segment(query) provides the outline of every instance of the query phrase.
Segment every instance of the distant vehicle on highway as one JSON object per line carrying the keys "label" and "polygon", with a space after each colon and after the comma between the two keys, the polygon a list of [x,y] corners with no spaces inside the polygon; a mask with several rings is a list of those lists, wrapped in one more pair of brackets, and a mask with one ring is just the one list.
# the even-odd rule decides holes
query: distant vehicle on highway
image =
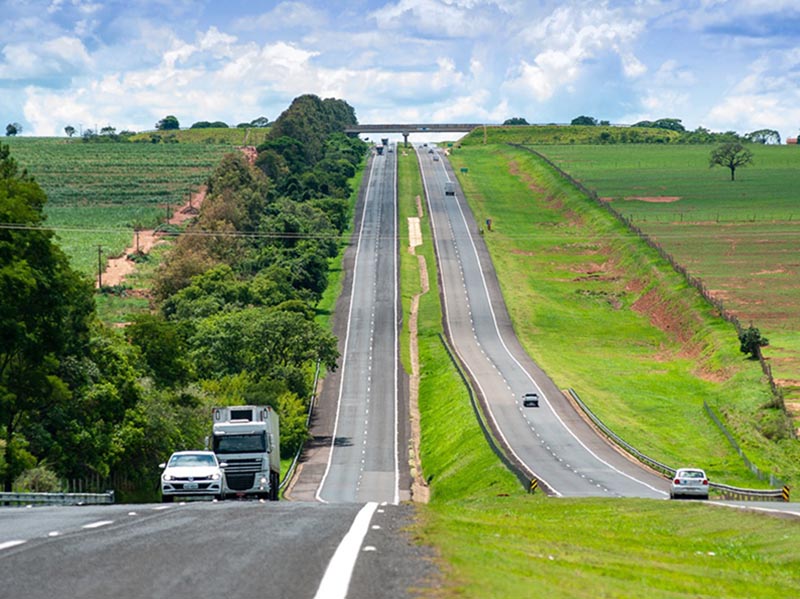
{"label": "distant vehicle on highway", "polygon": [[709,482],[705,472],[701,469],[693,468],[682,468],[677,470],[671,482],[670,495],[670,499],[677,499],[681,497],[697,497],[703,499],[708,499],[709,493]]}
{"label": "distant vehicle on highway", "polygon": [[215,454],[210,451],[182,451],[173,453],[168,462],[159,465],[163,470],[161,477],[161,492],[162,502],[168,503],[173,501],[176,496],[211,496],[220,499],[222,492],[222,470]]}
{"label": "distant vehicle on highway", "polygon": [[539,395],[535,392],[528,392],[523,395],[523,407],[539,407]]}
{"label": "distant vehicle on highway", "polygon": [[447,181],[446,180],[444,189],[446,197],[447,196],[454,196],[455,194],[455,185],[453,181]]}
{"label": "distant vehicle on highway", "polygon": [[439,161],[439,155],[435,153],[434,153],[432,158],[434,162],[435,161]]}

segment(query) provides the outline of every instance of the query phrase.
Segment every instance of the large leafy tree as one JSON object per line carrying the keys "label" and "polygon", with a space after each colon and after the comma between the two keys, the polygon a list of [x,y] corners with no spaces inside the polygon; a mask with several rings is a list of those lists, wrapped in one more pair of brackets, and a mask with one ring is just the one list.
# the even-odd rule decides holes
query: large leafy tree
{"label": "large leafy tree", "polygon": [[180,129],[180,124],[177,118],[173,115],[168,115],[156,123],[155,128],[158,130],[176,130]]}
{"label": "large leafy tree", "polygon": [[745,138],[755,143],[766,144],[781,144],[781,137],[778,131],[770,129],[761,129],[749,133],[745,135]]}
{"label": "large leafy tree", "polygon": [[91,283],[70,268],[67,257],[53,242],[53,232],[42,227],[46,197],[39,185],[16,165],[7,146],[0,145],[0,222],[3,226],[0,230],[0,423],[5,446],[4,489],[10,490],[14,477],[21,472],[22,466],[14,449],[21,446],[15,438],[27,428],[32,428],[42,417],[70,400],[72,392],[61,369],[67,357],[84,355],[88,352],[89,326],[94,314],[94,304]]}
{"label": "large leafy tree", "polygon": [[729,169],[731,174],[731,181],[735,181],[735,173],[736,169],[753,163],[753,156],[751,151],[738,142],[729,142],[721,145],[712,151],[709,161],[710,168],[717,165],[723,166]]}

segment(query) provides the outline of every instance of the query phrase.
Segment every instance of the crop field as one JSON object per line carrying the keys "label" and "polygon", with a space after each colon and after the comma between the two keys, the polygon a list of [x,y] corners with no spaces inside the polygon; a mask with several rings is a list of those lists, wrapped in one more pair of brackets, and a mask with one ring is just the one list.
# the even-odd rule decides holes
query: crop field
{"label": "crop field", "polygon": [[233,151],[233,146],[225,144],[205,144],[85,143],[78,139],[21,137],[6,139],[13,158],[34,177],[48,195],[46,224],[56,230],[60,244],[71,258],[75,268],[94,277],[97,271],[99,245],[105,257],[119,256],[132,241],[134,227],[152,228],[165,219],[168,211],[186,202],[192,192],[197,190],[226,153]]}
{"label": "crop field", "polygon": [[796,191],[800,188],[800,152],[797,147],[752,145],[754,164],[736,170],[736,181],[730,181],[730,170],[718,167],[709,168],[708,159],[712,146],[596,146],[539,146],[535,148],[610,203],[656,241],[693,275],[702,279],[710,291],[746,325],[752,322],[771,343],[763,352],[770,362],[775,380],[785,388],[787,402],[800,398],[800,202]]}

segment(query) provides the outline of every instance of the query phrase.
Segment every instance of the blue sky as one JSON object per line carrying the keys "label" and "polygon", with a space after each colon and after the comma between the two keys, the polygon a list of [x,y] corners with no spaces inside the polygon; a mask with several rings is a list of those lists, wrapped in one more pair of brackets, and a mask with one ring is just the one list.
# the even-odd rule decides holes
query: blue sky
{"label": "blue sky", "polygon": [[682,119],[688,129],[704,126],[715,131],[777,129],[784,138],[800,132],[800,3],[796,0],[328,0],[272,2],[161,0],[0,0],[0,132],[10,121],[23,124],[23,135],[62,135],[66,124],[82,129],[107,126],[138,131],[152,129],[158,120],[172,113],[184,127],[201,120],[221,120],[233,125],[262,116],[274,120],[293,98],[305,92],[344,99],[354,107],[360,122],[498,122],[520,115],[532,123],[567,122],[582,113],[618,124],[665,117]]}

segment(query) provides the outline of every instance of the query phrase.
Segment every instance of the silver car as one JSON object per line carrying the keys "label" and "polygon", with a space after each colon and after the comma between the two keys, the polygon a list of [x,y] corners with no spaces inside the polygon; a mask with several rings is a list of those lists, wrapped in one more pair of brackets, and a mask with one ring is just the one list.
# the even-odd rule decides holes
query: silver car
{"label": "silver car", "polygon": [[201,496],[211,496],[220,499],[222,492],[222,480],[223,472],[215,454],[210,451],[180,451],[172,454],[168,462],[159,465],[163,470],[161,477],[161,496],[163,502],[172,502],[174,497]]}
{"label": "silver car", "polygon": [[670,495],[670,499],[676,499],[682,497],[694,497],[702,499],[708,499],[709,493],[709,483],[708,478],[702,469],[694,468],[682,468],[677,470],[671,482]]}

